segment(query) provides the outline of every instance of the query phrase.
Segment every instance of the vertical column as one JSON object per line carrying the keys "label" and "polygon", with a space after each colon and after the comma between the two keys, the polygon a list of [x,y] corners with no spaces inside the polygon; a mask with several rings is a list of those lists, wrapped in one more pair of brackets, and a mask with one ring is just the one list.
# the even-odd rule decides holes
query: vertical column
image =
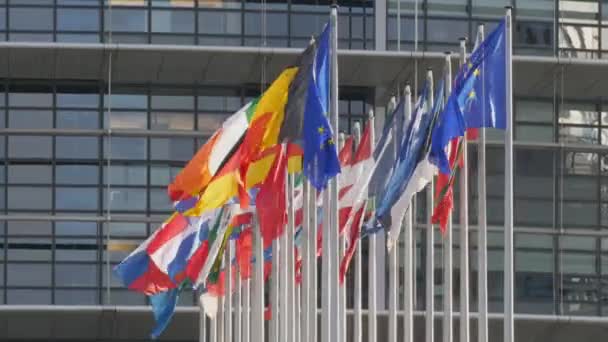
{"label": "vertical column", "polygon": [[[404,223],[404,250],[403,285],[404,291],[403,298],[404,320],[404,342],[413,342],[413,317],[414,305],[413,298],[415,290],[413,279],[415,268],[413,248],[415,246],[413,218],[412,214],[413,210],[412,202],[410,202],[408,211],[406,213]],[[406,85],[404,92],[405,120],[408,121],[411,119],[412,107],[412,97],[410,85]]]}
{"label": "vertical column", "polygon": [[[432,180],[428,185],[426,191],[426,273],[426,279],[425,296],[426,300],[425,327],[425,342],[434,342],[434,284],[435,280],[434,273],[434,233],[432,221],[432,213],[434,206],[434,188]],[[427,80],[429,88],[429,107],[433,109],[434,96],[433,92],[434,88],[432,70],[427,70]]]}
{"label": "vertical column", "polygon": [[[444,288],[443,301],[444,299],[443,320],[443,342],[453,342],[453,336],[453,263],[452,254],[453,238],[452,213],[449,213],[446,232],[443,241],[443,248],[444,262],[443,266]],[[448,97],[451,91],[452,78],[451,61],[451,56],[449,52],[445,55],[445,70],[446,98]]]}
{"label": "vertical column", "polygon": [[374,11],[375,35],[375,46],[376,50],[386,50],[386,43],[387,11],[387,0],[374,0],[375,7]]}
{"label": "vertical column", "polygon": [[[353,325],[353,342],[362,342],[362,275],[362,268],[361,239],[357,239],[357,246],[355,252],[355,280],[353,292],[354,302]],[[357,121],[354,126],[353,131],[356,146],[359,146],[361,138],[361,130],[360,125]],[[373,125],[373,119],[370,115],[368,125]]]}

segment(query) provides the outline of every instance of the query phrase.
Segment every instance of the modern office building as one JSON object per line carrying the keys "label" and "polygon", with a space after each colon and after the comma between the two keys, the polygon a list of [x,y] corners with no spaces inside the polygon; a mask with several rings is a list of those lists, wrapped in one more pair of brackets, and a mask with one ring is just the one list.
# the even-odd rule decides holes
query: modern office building
{"label": "modern office building", "polygon": [[[301,50],[328,20],[328,0],[0,0],[0,277],[0,339],[13,340],[97,341],[146,340],[153,320],[144,296],[127,291],[109,271],[172,212],[165,186],[226,117],[255,95],[298,55]],[[429,66],[441,78],[445,50],[457,52],[459,37],[475,37],[477,25],[484,22],[488,33],[504,13],[504,5],[514,5],[515,205],[516,341],[608,340],[608,73],[608,2],[602,0],[352,0],[339,2],[340,130],[348,133],[356,122],[363,122],[369,109],[376,109],[379,130],[390,96],[399,94],[407,82],[419,89]],[[491,340],[502,338],[503,186],[504,160],[500,132],[489,132],[488,161],[489,287]],[[182,296],[179,310],[164,339],[185,341],[198,339],[198,311],[193,293]],[[471,310],[476,311],[476,146],[472,143],[470,180],[471,264]],[[424,232],[422,224],[417,231],[416,310],[424,310]],[[437,310],[441,310],[441,262],[436,263]],[[455,305],[458,309],[458,258],[455,252]],[[386,280],[378,278],[381,307],[385,299]],[[423,222],[426,208],[418,201],[418,222]],[[423,321],[416,321],[416,336],[423,336]],[[436,260],[441,260],[441,242],[438,236]],[[380,332],[386,323],[385,313],[381,312]]]}

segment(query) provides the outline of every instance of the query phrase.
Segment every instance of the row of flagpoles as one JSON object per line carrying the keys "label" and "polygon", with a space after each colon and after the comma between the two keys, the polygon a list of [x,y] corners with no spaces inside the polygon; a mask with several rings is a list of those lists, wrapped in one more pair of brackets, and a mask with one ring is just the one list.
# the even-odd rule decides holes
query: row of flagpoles
{"label": "row of flagpoles", "polygon": [[[410,86],[406,86],[401,97],[390,102],[381,136],[377,139],[373,111],[363,131],[357,123],[351,137],[340,136],[338,127],[337,8],[332,6],[328,28],[299,58],[298,68],[286,69],[260,98],[230,117],[168,188],[177,212],[114,270],[130,289],[149,295],[157,324],[152,337],[159,336],[171,320],[179,294],[187,285],[199,290],[201,311],[199,326],[199,342],[227,342],[282,341],[363,342],[363,316],[367,322],[367,342],[378,341],[378,278],[386,276],[377,259],[384,255],[384,239],[388,248],[388,342],[397,342],[400,323],[404,342],[414,341],[414,314],[416,283],[414,258],[416,221],[413,198],[426,187],[425,257],[425,342],[435,342],[435,223],[441,227],[443,240],[443,342],[453,342],[453,273],[452,184],[459,181],[460,298],[459,341],[470,341],[469,287],[468,165],[467,140],[476,136],[478,149],[478,342],[488,342],[487,248],[485,154],[485,127],[505,129],[505,231],[504,342],[513,342],[513,220],[512,63],[511,12],[508,8],[503,22],[486,38],[480,25],[473,52],[467,57],[465,40],[460,41],[460,69],[453,79],[451,55],[446,53],[443,78],[436,80],[429,69],[423,90],[414,104]],[[363,264],[362,243],[367,243],[367,295],[363,291]],[[354,286],[350,290],[343,283],[347,270],[354,271]],[[399,248],[403,248],[403,279],[399,279]],[[402,318],[399,314],[399,282],[403,287]],[[347,291],[352,291],[353,311],[347,308]],[[364,294],[369,299],[365,316],[362,303]],[[283,143],[299,141],[300,148]],[[341,175],[333,163],[340,161]],[[327,119],[310,114],[327,114]],[[403,229],[403,245],[398,243]]]}

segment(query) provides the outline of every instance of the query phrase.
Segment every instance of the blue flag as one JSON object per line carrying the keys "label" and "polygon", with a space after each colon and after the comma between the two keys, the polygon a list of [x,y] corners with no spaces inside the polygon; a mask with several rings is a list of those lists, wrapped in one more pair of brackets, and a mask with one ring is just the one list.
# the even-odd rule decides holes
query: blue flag
{"label": "blue flag", "polygon": [[[413,178],[415,171],[427,157],[430,151],[431,135],[435,122],[436,112],[425,112],[426,104],[428,100],[428,88],[426,85],[408,124],[400,146],[394,168],[394,172],[387,185],[382,197],[378,200],[378,207],[376,211],[376,217],[384,228],[391,227],[393,219],[400,219],[393,216],[391,210],[406,191],[408,184],[413,181],[417,182],[419,180]],[[399,210],[398,216],[401,216],[408,207],[404,207]],[[444,93],[440,90],[437,95],[440,96]],[[409,203],[409,199],[407,199],[406,203]],[[440,85],[440,89],[444,88]]]}
{"label": "blue flag", "polygon": [[151,338],[155,339],[159,337],[168,325],[174,313],[180,290],[181,289],[175,288],[149,297],[153,312],[156,324],[151,334]]}
{"label": "blue flag", "polygon": [[303,157],[303,173],[315,188],[322,190],[327,186],[327,182],[340,172],[340,167],[336,145],[332,137],[333,132],[326,115],[329,109],[330,71],[330,26],[326,25],[325,30],[318,39],[318,45],[313,66],[310,70],[311,74],[308,81],[302,133]]}
{"label": "blue flag", "polygon": [[447,106],[452,109],[458,109],[462,114],[465,120],[467,128],[476,128],[485,127],[501,129],[506,129],[506,38],[506,26],[504,18],[496,28],[472,53],[467,63],[461,69],[455,80],[454,89]]}

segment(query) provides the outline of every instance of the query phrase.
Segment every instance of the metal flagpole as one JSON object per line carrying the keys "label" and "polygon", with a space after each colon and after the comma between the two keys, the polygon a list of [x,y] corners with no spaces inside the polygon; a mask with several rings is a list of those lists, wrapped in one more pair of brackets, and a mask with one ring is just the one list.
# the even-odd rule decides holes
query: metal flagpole
{"label": "metal flagpole", "polygon": [[[342,318],[339,314],[339,277],[338,266],[340,261],[339,254],[338,209],[338,195],[339,173],[334,179],[329,182],[329,188],[330,200],[327,207],[330,209],[330,224],[325,228],[328,233],[326,236],[329,238],[330,248],[327,253],[330,258],[329,281],[330,287],[330,314],[336,322],[327,321],[326,324],[330,324],[330,331],[331,341],[341,341],[340,332],[341,323]],[[338,9],[337,2],[334,2],[331,7],[331,11],[330,21],[332,26],[331,35],[331,76],[330,121],[334,131],[333,141],[337,143],[339,136],[339,126],[338,101],[339,97],[338,80]]]}
{"label": "metal flagpole", "polygon": [[[469,249],[468,204],[468,148],[466,136],[462,140],[462,168],[459,174],[460,191],[459,196],[460,210],[459,214],[460,220],[460,310],[460,341],[466,342],[470,342],[469,307]],[[466,39],[462,38],[460,41],[460,64],[462,68],[466,63]]]}
{"label": "metal flagpole", "polygon": [[513,288],[514,276],[513,259],[514,255],[513,232],[513,134],[512,119],[513,117],[512,88],[512,7],[506,7],[506,32],[505,36],[506,46],[506,95],[506,121],[505,144],[505,200],[504,207],[505,211],[504,228],[505,233],[504,244],[504,342],[514,342],[514,295]]}
{"label": "metal flagpole", "polygon": [[279,288],[279,270],[281,266],[279,255],[279,239],[272,240],[272,264],[270,284],[271,308],[271,313],[270,330],[269,334],[270,338],[270,342],[280,342],[279,335],[279,328],[280,324],[279,317],[279,303],[280,299]]}
{"label": "metal flagpole", "polygon": [[309,317],[309,324],[310,328],[309,339],[311,341],[317,341],[319,337],[318,334],[318,278],[317,257],[318,223],[317,199],[318,193],[316,189],[312,187],[309,187],[310,191],[309,203],[310,223],[309,245],[310,249],[309,257],[310,269],[310,286]]}
{"label": "metal flagpole", "polygon": [[[426,333],[425,342],[434,342],[434,274],[434,233],[432,221],[432,213],[434,206],[434,188],[432,180],[427,186],[426,191],[426,213],[427,217],[426,234],[426,277],[425,300],[426,298],[425,329]],[[427,79],[429,90],[429,108],[433,108],[434,96],[433,74],[431,70],[427,70]]]}
{"label": "metal flagpole", "polygon": [[[215,320],[217,325],[216,331],[217,341],[220,342],[225,342],[223,341],[230,342],[225,339],[224,320],[225,322],[224,311],[225,296],[219,296],[218,299],[218,309]],[[225,254],[221,256],[224,260],[225,262]]]}
{"label": "metal flagpole", "polygon": [[[357,246],[355,252],[355,269],[354,290],[353,295],[354,299],[353,332],[353,342],[362,342],[362,289],[362,265],[361,244],[360,239],[357,239]],[[353,129],[354,138],[357,147],[359,146],[361,139],[361,128],[359,122],[355,122]],[[371,111],[369,116],[368,125],[372,125],[372,131],[373,129],[373,114]],[[358,224],[361,225],[362,221]],[[353,244],[353,241],[349,242]]]}
{"label": "metal flagpole", "polygon": [[206,336],[206,314],[205,314],[203,305],[202,305],[199,300],[198,306],[199,304],[199,342],[205,342],[207,341]]}
{"label": "metal flagpole", "polygon": [[[486,141],[485,128],[479,128],[478,147],[478,170],[477,174],[478,180],[478,249],[478,309],[479,313],[478,322],[478,342],[488,342],[488,322],[487,269],[487,228],[486,205]],[[478,27],[477,41],[476,45],[479,46],[484,39],[484,25],[480,24]],[[482,92],[485,90],[484,73],[481,73],[482,87]],[[481,99],[485,102],[485,97],[482,93]],[[486,106],[482,104],[482,109]]]}
{"label": "metal flagpole", "polygon": [[[376,286],[377,282],[376,277],[378,277],[376,258],[377,254],[377,234],[370,234],[368,237],[368,318],[367,316],[368,324],[368,342],[377,342],[377,295]],[[375,131],[373,128],[370,132],[370,138],[372,146],[375,146]],[[369,111],[369,116],[372,120],[374,116],[373,109]],[[371,123],[373,125],[373,119]]]}
{"label": "metal flagpole", "polygon": [[288,292],[286,308],[282,312],[287,314],[287,335],[288,341],[296,341],[296,328],[295,303],[296,299],[295,294],[295,263],[294,252],[295,244],[294,240],[295,226],[294,197],[294,175],[288,174],[287,194],[288,198],[287,202],[288,206],[287,211],[288,223],[286,231],[287,243],[286,242],[287,270],[287,278],[286,287]]}
{"label": "metal flagpole", "polygon": [[[257,214],[254,217],[255,230],[254,241],[254,258],[253,293],[250,299],[252,312],[249,312],[249,301],[246,302],[246,318],[244,328],[245,336],[242,342],[248,342],[264,341],[265,336],[264,325],[264,244],[261,231],[261,228],[257,219]],[[276,278],[271,278],[272,284],[276,283]],[[272,304],[276,303],[275,298],[272,298]],[[275,266],[274,263],[272,266],[274,271]],[[250,321],[253,323],[248,327]],[[248,285],[250,280],[246,280]],[[245,291],[246,294],[250,291]]]}
{"label": "metal flagpole", "polygon": [[[399,242],[397,241],[388,252],[389,260],[389,282],[388,305],[389,312],[388,321],[388,342],[397,342],[397,293],[398,271],[398,258],[397,260]],[[393,142],[393,160],[397,160],[397,155],[400,142],[400,135],[397,130],[402,128],[395,124],[392,128]],[[395,97],[392,97],[388,109],[389,113],[394,111],[397,105]],[[400,224],[403,222],[396,222],[393,224]]]}
{"label": "metal flagpole", "polygon": [[[283,232],[280,237],[280,244],[279,257],[280,261],[279,274],[279,309],[276,313],[277,319],[279,323],[279,341],[294,341],[288,338],[289,335],[290,317],[288,310],[290,306],[289,300],[290,300],[288,287],[289,277],[289,262],[288,253],[289,249],[288,242],[288,227],[283,227]],[[287,203],[290,203],[289,192],[289,181],[287,181],[285,185],[286,189],[285,194]],[[287,169],[283,171],[287,174]],[[273,311],[273,317],[275,314]]]}
{"label": "metal flagpole", "polygon": [[[241,307],[241,342],[250,342],[250,337],[252,333],[251,329],[250,320],[250,309],[251,298],[250,294],[251,290],[251,279],[246,279],[242,281]],[[254,250],[254,256],[258,256],[257,255]]]}
{"label": "metal flagpole", "polygon": [[[415,265],[413,261],[413,249],[415,244],[414,235],[414,231],[412,209],[412,201],[411,201],[404,220],[404,241],[403,274],[404,292],[403,299],[404,321],[404,342],[413,342],[413,313],[414,309],[413,302],[414,289],[413,276],[415,269]],[[405,120],[411,120],[412,108],[412,95],[410,85],[407,85],[404,90],[405,112]]]}
{"label": "metal flagpole", "polygon": [[295,316],[294,321],[295,327],[294,331],[295,337],[293,341],[298,342],[302,341],[301,336],[301,287],[299,284],[295,284],[295,301],[294,308]]}
{"label": "metal flagpole", "polygon": [[302,229],[302,269],[301,298],[301,327],[301,342],[310,342],[310,316],[311,304],[309,303],[311,299],[310,292],[313,285],[311,282],[311,261],[309,255],[312,252],[310,240],[311,233],[310,216],[310,195],[311,189],[308,181],[304,178],[303,183],[303,191],[302,208],[303,212]]}
{"label": "metal flagpole", "polygon": [[[237,272],[235,272],[235,291],[233,300],[234,306],[234,330],[233,328],[234,340],[236,342],[242,342],[242,291],[243,283],[241,278],[240,271]],[[235,245],[235,253],[236,251],[236,242]]]}
{"label": "metal flagpole", "polygon": [[[449,212],[447,226],[447,231],[443,240],[443,247],[444,263],[443,267],[444,289],[443,299],[444,301],[443,324],[443,342],[453,342],[453,302],[452,298],[453,290],[453,264],[452,253],[453,239],[452,214]],[[447,52],[445,58],[445,81],[446,91],[445,96],[448,97],[451,92],[452,73],[451,66],[451,56],[449,52]]]}
{"label": "metal flagpole", "polygon": [[235,241],[229,239],[227,242],[226,254],[225,279],[225,321],[225,341],[229,342],[233,341],[232,334],[232,272],[233,274],[232,265],[232,261],[234,253],[234,247],[233,242]]}
{"label": "metal flagpole", "polygon": [[[340,323],[341,323],[339,327],[340,331],[340,337],[342,342],[346,342],[346,284],[342,284],[342,286],[338,285],[339,287],[339,311]],[[340,262],[345,253],[346,249],[346,241],[343,235],[338,237],[339,239],[339,256],[335,268],[335,272],[339,272],[339,268]],[[339,144],[340,152],[343,147],[346,139],[344,133],[340,133],[339,138]]]}
{"label": "metal flagpole", "polygon": [[218,317],[216,313],[216,316],[212,319],[210,321],[210,330],[209,334],[210,338],[209,337],[210,342],[217,342],[219,341],[218,334]]}

